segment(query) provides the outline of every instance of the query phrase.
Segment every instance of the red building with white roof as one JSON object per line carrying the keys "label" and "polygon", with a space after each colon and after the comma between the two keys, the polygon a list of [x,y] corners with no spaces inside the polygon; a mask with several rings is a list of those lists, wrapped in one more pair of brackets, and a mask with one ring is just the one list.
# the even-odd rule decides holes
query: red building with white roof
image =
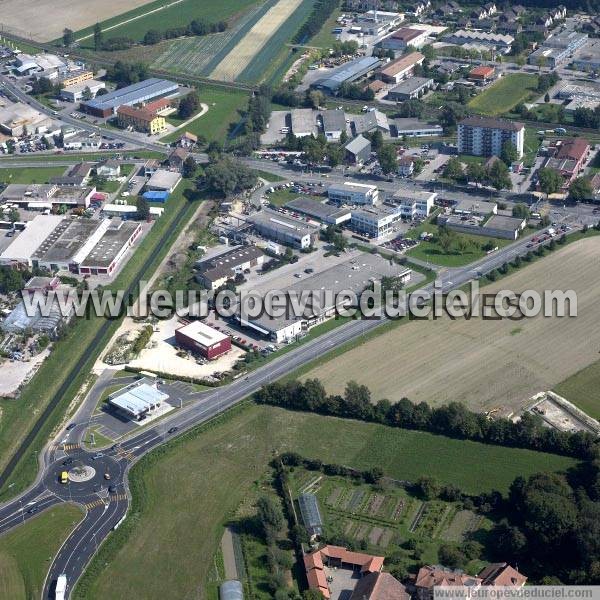
{"label": "red building with white roof", "polygon": [[193,321],[176,330],[175,335],[177,344],[190,350],[193,352],[197,352],[206,358],[213,359],[231,350],[231,340],[229,336],[199,321]]}

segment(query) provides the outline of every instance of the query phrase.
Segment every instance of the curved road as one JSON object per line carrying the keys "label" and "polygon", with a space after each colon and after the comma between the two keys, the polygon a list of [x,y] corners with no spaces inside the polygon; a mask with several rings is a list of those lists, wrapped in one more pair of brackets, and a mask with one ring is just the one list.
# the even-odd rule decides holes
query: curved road
{"label": "curved road", "polygon": [[[0,534],[35,516],[38,512],[61,502],[75,502],[85,507],[86,514],[83,520],[65,541],[50,567],[44,591],[44,598],[53,598],[53,586],[59,574],[66,573],[70,592],[102,541],[126,514],[128,506],[127,474],[130,466],[147,453],[171,438],[221,413],[256,391],[263,385],[290,373],[336,347],[351,341],[360,342],[360,338],[382,324],[382,320],[358,320],[350,322],[291,351],[224,387],[208,392],[196,392],[197,399],[155,425],[102,453],[92,453],[82,449],[79,444],[87,421],[85,417],[70,431],[59,434],[60,445],[49,450],[44,458],[44,469],[39,482],[19,497],[0,507]],[[532,235],[511,245],[468,266],[447,270],[442,288],[444,292],[461,286],[474,277],[486,273],[527,252]],[[81,465],[92,466],[96,471],[95,477],[84,483],[63,485],[59,483],[60,471]],[[419,291],[431,292],[433,287],[430,283]],[[104,479],[104,473],[110,474],[110,480]]]}

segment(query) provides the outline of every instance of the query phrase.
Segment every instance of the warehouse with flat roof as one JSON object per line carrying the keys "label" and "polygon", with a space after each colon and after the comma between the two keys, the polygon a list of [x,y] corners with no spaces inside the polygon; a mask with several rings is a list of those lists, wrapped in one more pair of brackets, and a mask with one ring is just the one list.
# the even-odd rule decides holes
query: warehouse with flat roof
{"label": "warehouse with flat roof", "polygon": [[308,248],[318,240],[318,228],[297,219],[283,215],[281,213],[268,209],[263,209],[249,218],[249,222],[253,225],[254,229],[261,235],[272,241],[279,242],[295,248],[302,249]]}
{"label": "warehouse with flat roof", "polygon": [[29,222],[24,231],[18,233],[11,243],[0,255],[0,264],[8,266],[31,266],[31,258],[42,243],[59,225],[63,220],[63,216],[53,215],[39,215]]}
{"label": "warehouse with flat roof", "polygon": [[182,178],[181,174],[177,172],[160,169],[152,174],[145,187],[149,191],[164,191],[170,193],[172,193],[180,182]]}
{"label": "warehouse with flat roof", "polygon": [[350,219],[350,210],[315,200],[307,197],[299,196],[299,197],[287,203],[285,208],[308,216],[324,223],[334,225],[338,225]]}
{"label": "warehouse with flat roof", "polygon": [[357,183],[357,182],[346,181],[340,184],[332,184],[327,190],[328,197],[330,201],[340,204],[355,205],[374,205],[378,203],[379,196],[378,188],[373,185]]}
{"label": "warehouse with flat roof", "polygon": [[175,330],[175,338],[177,345],[198,353],[208,359],[214,359],[231,350],[231,338],[227,335],[199,321],[193,321]]}
{"label": "warehouse with flat roof", "polygon": [[180,86],[176,83],[168,80],[155,78],[150,78],[114,91],[96,98],[81,103],[81,110],[89,114],[104,118],[109,117],[115,114],[118,107],[125,105],[132,106],[145,103],[162,98],[177,95]]}
{"label": "warehouse with flat roof", "polygon": [[216,290],[235,277],[237,273],[242,273],[246,270],[262,265],[264,261],[265,255],[260,249],[255,246],[245,246],[240,248],[236,248],[214,257],[197,261],[195,267],[198,272],[195,277],[197,281],[203,284],[207,289]]}

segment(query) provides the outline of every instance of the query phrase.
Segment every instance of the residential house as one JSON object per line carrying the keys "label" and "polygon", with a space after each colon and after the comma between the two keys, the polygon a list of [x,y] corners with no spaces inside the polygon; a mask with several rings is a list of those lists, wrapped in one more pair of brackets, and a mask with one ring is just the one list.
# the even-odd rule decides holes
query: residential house
{"label": "residential house", "polygon": [[112,159],[108,159],[99,163],[96,167],[96,173],[98,176],[110,178],[115,178],[120,176],[120,172],[121,166],[119,161]]}
{"label": "residential house", "polygon": [[170,169],[176,171],[181,172],[183,168],[183,164],[190,154],[188,150],[181,147],[177,147],[172,151],[167,160]]}
{"label": "residential house", "polygon": [[177,143],[180,147],[188,149],[192,149],[198,142],[198,137],[191,133],[186,131],[179,139]]}
{"label": "residential house", "polygon": [[482,580],[482,586],[523,587],[527,581],[527,577],[522,574],[517,570],[505,562],[489,564],[478,573],[478,577]]}

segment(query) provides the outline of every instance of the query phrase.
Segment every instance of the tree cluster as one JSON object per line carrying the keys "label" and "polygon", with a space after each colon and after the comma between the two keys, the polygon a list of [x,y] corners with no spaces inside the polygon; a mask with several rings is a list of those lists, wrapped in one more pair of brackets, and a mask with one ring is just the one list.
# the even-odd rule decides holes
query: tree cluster
{"label": "tree cluster", "polygon": [[148,78],[148,68],[146,64],[140,62],[136,63],[129,63],[121,61],[117,61],[111,66],[107,67],[107,71],[106,78],[111,81],[115,82],[118,89],[144,80]]}
{"label": "tree cluster", "polygon": [[226,21],[221,21],[214,23],[210,23],[201,19],[191,21],[187,26],[170,28],[163,31],[152,29],[146,32],[143,39],[143,45],[153,45],[158,43],[164,39],[172,39],[189,36],[202,36],[225,31],[228,26]]}
{"label": "tree cluster", "polygon": [[593,109],[581,107],[577,108],[574,112],[573,119],[574,125],[578,127],[596,129],[600,129],[600,106]]}
{"label": "tree cluster", "polygon": [[544,427],[540,418],[526,412],[519,422],[515,423],[508,419],[499,418],[489,421],[485,415],[470,411],[460,403],[454,402],[444,406],[434,408],[423,402],[416,404],[405,398],[393,403],[384,399],[372,404],[370,391],[366,386],[351,382],[347,384],[344,395],[327,395],[319,379],[311,379],[304,382],[293,381],[285,383],[276,382],[265,386],[255,395],[255,399],[260,403],[384,424],[394,427],[422,430],[457,438],[513,447],[528,448],[586,459],[594,458],[598,453],[598,442],[592,435],[581,432],[574,433],[562,432]]}
{"label": "tree cluster", "polygon": [[312,10],[308,18],[300,28],[294,37],[295,43],[304,43],[320,31],[323,25],[332,14],[339,4],[339,0],[317,0],[314,5]]}
{"label": "tree cluster", "polygon": [[224,197],[244,191],[253,187],[257,182],[257,177],[255,172],[239,162],[227,156],[219,159],[217,162],[206,167],[204,174],[204,178],[199,178],[197,184],[199,188],[205,188],[218,195]]}

